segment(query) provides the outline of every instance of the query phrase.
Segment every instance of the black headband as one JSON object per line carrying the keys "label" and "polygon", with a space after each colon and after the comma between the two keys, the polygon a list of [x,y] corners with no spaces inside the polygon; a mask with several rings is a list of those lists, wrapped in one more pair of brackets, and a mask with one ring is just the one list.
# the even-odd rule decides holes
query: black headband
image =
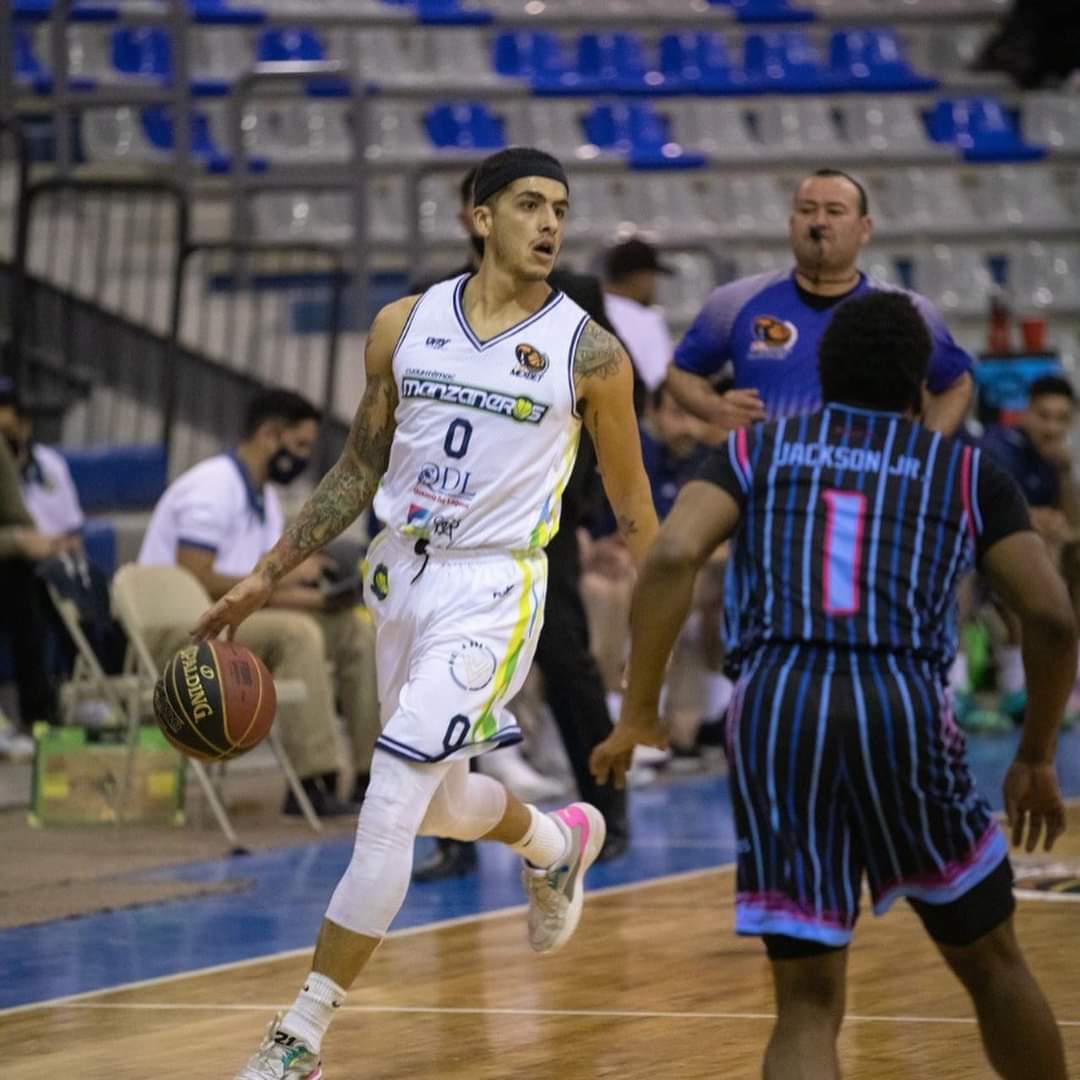
{"label": "black headband", "polygon": [[569,190],[568,180],[562,165],[550,155],[542,151],[528,148],[517,150],[490,168],[483,162],[478,169],[474,184],[474,204],[478,206],[484,203],[492,196],[516,180],[530,176],[539,176],[560,182]]}

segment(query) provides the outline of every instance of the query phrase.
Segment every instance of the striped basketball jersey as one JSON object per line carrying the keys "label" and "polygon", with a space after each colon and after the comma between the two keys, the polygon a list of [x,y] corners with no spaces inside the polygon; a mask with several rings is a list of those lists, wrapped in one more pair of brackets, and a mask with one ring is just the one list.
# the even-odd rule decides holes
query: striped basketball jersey
{"label": "striped basketball jersey", "polygon": [[704,466],[700,477],[722,486],[743,508],[732,555],[739,624],[735,663],[766,644],[790,642],[841,650],[877,650],[920,657],[942,666],[950,663],[956,649],[955,590],[959,579],[993,543],[1029,526],[1026,507],[1017,484],[980,451],[895,414],[830,404],[821,411],[735,432]]}
{"label": "striped basketball jersey", "polygon": [[479,341],[464,314],[463,295],[469,274],[430,287],[418,300],[395,348],[393,367],[399,398],[389,465],[375,497],[374,512],[389,528],[402,536],[426,540],[433,548],[529,550],[543,548],[558,529],[561,497],[574,464],[580,432],[573,377],[573,356],[589,316],[563,293],[553,290],[544,306],[528,318],[488,341]]}

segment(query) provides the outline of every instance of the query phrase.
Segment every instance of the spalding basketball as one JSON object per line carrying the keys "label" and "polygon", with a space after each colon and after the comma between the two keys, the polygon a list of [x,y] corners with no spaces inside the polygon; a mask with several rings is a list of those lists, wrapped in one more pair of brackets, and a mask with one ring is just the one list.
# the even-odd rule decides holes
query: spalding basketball
{"label": "spalding basketball", "polygon": [[186,755],[205,761],[222,761],[241,755],[258,744],[269,732],[276,710],[276,694],[272,676],[262,661],[244,646],[229,641],[212,640],[180,649],[167,665],[155,687],[154,710],[160,728],[170,743]]}

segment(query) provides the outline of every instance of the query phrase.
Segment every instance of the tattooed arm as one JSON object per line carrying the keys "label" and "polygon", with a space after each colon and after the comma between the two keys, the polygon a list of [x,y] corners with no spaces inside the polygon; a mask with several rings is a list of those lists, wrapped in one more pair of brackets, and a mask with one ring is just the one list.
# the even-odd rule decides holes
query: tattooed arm
{"label": "tattooed arm", "polygon": [[198,641],[215,636],[227,627],[232,632],[251,613],[266,604],[284,577],[305,559],[341,534],[369,505],[388,464],[394,432],[397,391],[392,369],[392,358],[399,336],[418,298],[409,296],[380,310],[370,329],[365,350],[366,387],[340,458],[327,473],[272,549],[261,559],[255,569],[206,612],[191,633]]}
{"label": "tattooed arm", "polygon": [[656,535],[657,520],[649,483],[642,462],[639,430],[633,407],[633,376],[630,358],[615,337],[590,320],[579,340],[574,359],[574,378],[579,407],[596,452],[605,492],[614,512],[619,530],[637,564],[641,564]]}

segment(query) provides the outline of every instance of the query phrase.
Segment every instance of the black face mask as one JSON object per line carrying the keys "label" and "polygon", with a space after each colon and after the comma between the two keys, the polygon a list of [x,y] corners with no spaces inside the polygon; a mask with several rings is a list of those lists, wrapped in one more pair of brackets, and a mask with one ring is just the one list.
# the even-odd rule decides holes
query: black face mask
{"label": "black face mask", "polygon": [[310,457],[295,454],[283,446],[277,450],[268,463],[268,477],[270,481],[280,485],[288,485],[304,472],[310,462]]}

